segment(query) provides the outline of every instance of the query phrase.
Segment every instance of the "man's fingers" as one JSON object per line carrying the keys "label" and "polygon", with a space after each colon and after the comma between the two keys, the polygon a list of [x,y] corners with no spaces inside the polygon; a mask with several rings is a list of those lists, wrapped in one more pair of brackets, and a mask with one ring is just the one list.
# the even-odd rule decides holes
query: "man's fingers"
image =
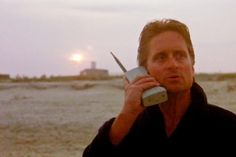
{"label": "man's fingers", "polygon": [[146,76],[142,76],[138,77],[133,81],[131,82],[134,84],[139,85],[140,83],[140,85],[145,83],[152,82],[156,83],[156,85],[160,85],[155,78],[148,75]]}
{"label": "man's fingers", "polygon": [[145,82],[147,83],[142,83],[144,84],[140,85],[140,87],[142,90],[143,91],[144,91],[150,88],[158,86],[157,85],[157,83],[155,82]]}
{"label": "man's fingers", "polygon": [[129,88],[134,88],[134,89],[143,91],[147,89],[152,87],[159,86],[160,84],[160,83],[156,81],[154,77],[151,77],[150,75],[146,75],[144,76],[140,76],[134,79],[133,81],[129,82],[126,77],[124,80],[124,87],[126,91]]}

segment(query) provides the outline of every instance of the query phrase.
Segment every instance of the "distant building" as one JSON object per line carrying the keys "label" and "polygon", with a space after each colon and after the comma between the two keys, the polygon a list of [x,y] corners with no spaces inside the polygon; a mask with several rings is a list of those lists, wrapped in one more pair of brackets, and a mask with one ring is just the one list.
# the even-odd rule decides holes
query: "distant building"
{"label": "distant building", "polygon": [[0,74],[0,81],[5,81],[10,80],[10,75],[8,74]]}
{"label": "distant building", "polygon": [[97,69],[96,66],[96,62],[91,62],[91,68],[89,69],[85,69],[80,72],[80,76],[84,78],[93,79],[104,79],[109,77],[109,75],[108,70],[104,69]]}

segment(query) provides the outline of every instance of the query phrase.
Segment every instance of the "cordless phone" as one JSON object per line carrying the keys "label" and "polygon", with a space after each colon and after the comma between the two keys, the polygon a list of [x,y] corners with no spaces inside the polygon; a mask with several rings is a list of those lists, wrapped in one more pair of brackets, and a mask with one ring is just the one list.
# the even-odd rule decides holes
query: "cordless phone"
{"label": "cordless phone", "polygon": [[[142,102],[143,106],[147,107],[150,106],[159,104],[164,102],[167,101],[168,98],[166,89],[164,87],[158,86],[160,87],[154,87],[144,91],[144,92],[142,96]],[[148,73],[144,66],[140,66],[127,71],[125,67],[124,67],[116,56],[111,52],[111,54],[124,73],[129,82],[130,82],[136,78],[136,77],[141,76],[148,75]]]}

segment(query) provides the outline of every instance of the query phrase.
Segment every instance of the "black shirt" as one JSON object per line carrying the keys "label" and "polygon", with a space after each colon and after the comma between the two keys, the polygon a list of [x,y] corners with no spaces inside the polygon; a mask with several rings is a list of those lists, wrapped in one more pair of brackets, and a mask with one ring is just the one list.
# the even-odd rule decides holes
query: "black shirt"
{"label": "black shirt", "polygon": [[191,89],[191,97],[192,101],[188,109],[173,133],[168,137],[165,130],[164,118],[160,110],[158,105],[151,106],[146,108],[143,113],[141,113],[133,125],[129,133],[118,146],[113,146],[109,140],[109,131],[114,119],[114,117],[108,121],[100,128],[98,133],[91,143],[91,144],[87,146],[82,157],[91,157],[100,156],[105,157],[122,156],[120,157],[129,156],[157,156],[163,154],[167,155],[173,153],[177,155],[186,155],[190,152],[200,155],[213,152],[211,153],[221,152],[230,153],[236,152],[233,147],[236,141],[236,115],[233,113],[217,106],[208,104],[204,90],[196,83],[194,83]]}

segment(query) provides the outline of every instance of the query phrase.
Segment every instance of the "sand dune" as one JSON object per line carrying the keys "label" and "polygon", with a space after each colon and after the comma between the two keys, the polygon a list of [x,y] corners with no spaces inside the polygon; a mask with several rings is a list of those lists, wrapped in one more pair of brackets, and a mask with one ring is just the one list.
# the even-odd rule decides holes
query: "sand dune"
{"label": "sand dune", "polygon": [[[83,81],[42,83],[44,82],[32,83],[0,83],[0,156],[9,157],[40,157],[44,156],[53,157],[77,157],[81,156],[82,152],[85,147],[95,135],[100,125],[106,120],[116,115],[120,111],[123,98],[123,81],[119,79],[115,80],[101,81]],[[236,113],[236,83],[233,81],[202,81],[200,83],[206,91],[209,98],[209,102],[219,105]]]}

